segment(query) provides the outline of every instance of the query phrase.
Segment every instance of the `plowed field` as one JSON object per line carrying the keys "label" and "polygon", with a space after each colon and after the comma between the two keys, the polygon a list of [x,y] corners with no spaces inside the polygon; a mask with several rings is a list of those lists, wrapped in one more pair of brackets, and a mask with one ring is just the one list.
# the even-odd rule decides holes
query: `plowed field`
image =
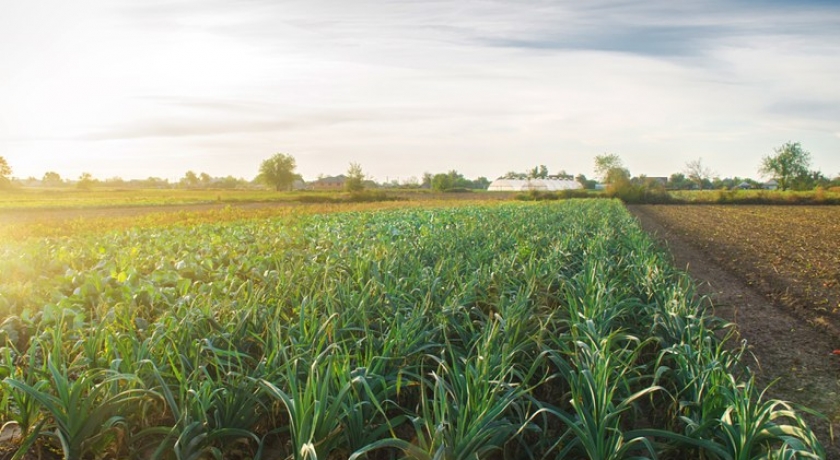
{"label": "plowed field", "polygon": [[[716,315],[735,323],[741,338],[747,341],[753,361],[750,365],[764,384],[772,383],[767,396],[797,403],[822,412],[832,421],[835,434],[840,431],[840,357],[831,353],[840,346],[840,207],[772,206],[727,206],[705,205],[673,206],[642,205],[629,207],[644,228],[669,249],[678,267],[686,269],[701,286],[701,293],[710,296]],[[829,428],[825,421],[815,418],[810,421],[829,448],[827,458],[840,459],[840,444],[831,442]]]}
{"label": "plowed field", "polygon": [[645,211],[666,227],[705,253],[740,279],[808,321],[816,328],[840,338],[840,207],[822,206],[645,206]]}

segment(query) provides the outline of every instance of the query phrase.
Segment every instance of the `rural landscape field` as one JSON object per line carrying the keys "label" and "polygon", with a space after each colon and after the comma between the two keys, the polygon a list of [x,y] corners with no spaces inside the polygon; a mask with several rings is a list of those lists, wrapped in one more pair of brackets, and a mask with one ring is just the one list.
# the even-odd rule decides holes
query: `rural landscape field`
{"label": "rural landscape field", "polygon": [[711,314],[695,286],[617,200],[589,199],[548,202],[398,202],[258,208],[240,208],[100,218],[98,226],[60,226],[64,235],[6,237],[0,251],[0,312],[3,442],[3,458],[335,458],[417,458],[422,459],[515,458],[825,458],[825,439],[819,439],[806,420],[827,423],[809,409],[770,398],[745,362],[746,345],[734,339],[736,330]]}
{"label": "rural landscape field", "polygon": [[[697,281],[702,283],[701,290],[712,297],[716,314],[735,323],[740,336],[748,342],[750,365],[759,370],[759,378],[765,384],[772,384],[768,393],[778,398],[795,401],[821,411],[837,427],[840,420],[840,381],[837,374],[840,367],[838,321],[840,265],[840,247],[836,235],[839,215],[837,206],[659,206],[643,205],[630,207],[646,229],[663,241],[675,258],[675,264],[688,270]],[[823,439],[829,439],[832,435],[825,424],[815,423]],[[840,452],[835,444],[830,447],[829,458],[840,458]]]}

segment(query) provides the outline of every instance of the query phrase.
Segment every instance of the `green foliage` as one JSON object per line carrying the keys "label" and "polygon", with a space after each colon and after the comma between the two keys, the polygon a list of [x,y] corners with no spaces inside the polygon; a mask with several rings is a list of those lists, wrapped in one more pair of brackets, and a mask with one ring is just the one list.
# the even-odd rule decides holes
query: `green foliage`
{"label": "green foliage", "polygon": [[629,171],[626,170],[620,157],[616,154],[606,154],[597,155],[594,160],[594,170],[597,176],[601,178],[602,182],[607,183],[611,183],[621,175],[627,176],[629,179]]}
{"label": "green foliage", "polygon": [[76,184],[77,188],[80,190],[84,190],[86,191],[91,189],[95,186],[97,182],[90,173],[85,172],[81,174]]}
{"label": "green foliage", "polygon": [[431,179],[431,189],[437,191],[444,191],[463,186],[462,182],[464,179],[462,175],[453,169],[447,173],[443,173],[435,174]]}
{"label": "green foliage", "polygon": [[766,401],[747,385],[722,325],[705,315],[688,276],[675,270],[617,200],[569,201],[325,214],[177,227],[136,228],[116,233],[31,241],[20,246],[0,245],[0,296],[4,315],[20,318],[7,326],[0,372],[4,372],[2,420],[30,427],[28,432],[58,438],[71,459],[83,455],[166,459],[244,458],[303,458],[398,457],[401,453],[414,458],[623,458],[642,455],[675,458],[750,458],[821,455],[821,446],[790,404]]}
{"label": "green foliage", "polygon": [[356,163],[350,163],[350,166],[347,172],[347,177],[345,183],[345,190],[351,192],[360,192],[364,190],[365,186],[364,182],[365,180],[365,176],[360,165]]}
{"label": "green foliage", "polygon": [[762,175],[774,178],[778,182],[780,190],[784,191],[791,187],[794,182],[803,180],[808,177],[810,164],[810,153],[802,149],[800,143],[788,142],[775,149],[775,154],[763,157],[759,171]]}
{"label": "green foliage", "polygon": [[257,180],[265,184],[275,188],[276,191],[290,190],[294,181],[299,177],[295,172],[296,166],[296,162],[293,156],[286,154],[278,153],[273,156],[263,161],[260,166]]}
{"label": "green foliage", "polygon": [[48,171],[43,175],[42,181],[45,185],[52,186],[59,186],[63,184],[63,181],[60,175],[56,172],[52,171]]}
{"label": "green foliage", "polygon": [[12,170],[7,161],[4,157],[0,156],[0,188],[6,188],[11,185],[10,177],[12,173]]}
{"label": "green foliage", "polygon": [[84,370],[78,377],[71,377],[66,368],[59,368],[50,355],[47,365],[53,393],[44,385],[31,385],[22,380],[10,378],[5,380],[6,384],[32,398],[50,415],[55,426],[55,432],[50,434],[58,438],[66,459],[71,460],[81,459],[92,447],[96,446],[95,442],[105,436],[111,430],[125,422],[124,415],[129,413],[128,405],[144,396],[146,391],[136,388],[122,388],[120,382],[134,380],[133,376],[116,373],[101,369]]}
{"label": "green foliage", "polygon": [[631,179],[621,170],[614,169],[612,172],[612,177],[605,192],[607,196],[621,199],[624,203],[654,203],[658,204],[672,202],[671,195],[665,190],[664,185],[657,181],[652,179],[641,178]]}

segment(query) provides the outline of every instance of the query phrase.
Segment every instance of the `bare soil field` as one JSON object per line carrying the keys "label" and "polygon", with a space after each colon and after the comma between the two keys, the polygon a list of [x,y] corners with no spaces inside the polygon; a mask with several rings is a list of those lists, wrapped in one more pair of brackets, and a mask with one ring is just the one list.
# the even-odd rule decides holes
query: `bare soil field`
{"label": "bare soil field", "polygon": [[[831,353],[840,347],[840,206],[674,206],[640,205],[628,207],[645,229],[656,237],[671,253],[677,267],[685,267],[714,305],[716,315],[735,323],[741,339],[746,340],[752,355],[750,365],[764,385],[774,382],[767,395],[813,408],[831,419],[835,432],[840,427],[840,357]],[[827,447],[828,458],[840,458],[840,447],[831,442],[828,423],[811,417],[811,422],[820,438]]]}

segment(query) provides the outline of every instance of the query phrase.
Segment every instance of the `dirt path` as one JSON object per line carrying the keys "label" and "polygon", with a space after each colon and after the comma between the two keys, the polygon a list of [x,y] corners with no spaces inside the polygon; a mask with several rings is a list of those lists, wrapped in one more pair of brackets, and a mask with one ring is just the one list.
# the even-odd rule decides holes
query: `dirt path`
{"label": "dirt path", "polygon": [[[829,354],[836,344],[829,335],[816,330],[803,319],[792,315],[790,311],[776,304],[764,293],[757,291],[717,264],[714,260],[668,229],[645,211],[645,206],[627,206],[646,231],[655,237],[672,255],[676,267],[685,268],[698,284],[701,292],[712,299],[716,315],[736,324],[740,338],[747,341],[752,356],[748,364],[756,373],[763,386],[778,379],[768,392],[770,397],[790,401],[818,410],[833,419],[834,431],[840,430],[840,400],[840,357]],[[840,446],[831,443],[828,423],[809,416],[812,427],[826,447],[828,459],[840,459]]]}

